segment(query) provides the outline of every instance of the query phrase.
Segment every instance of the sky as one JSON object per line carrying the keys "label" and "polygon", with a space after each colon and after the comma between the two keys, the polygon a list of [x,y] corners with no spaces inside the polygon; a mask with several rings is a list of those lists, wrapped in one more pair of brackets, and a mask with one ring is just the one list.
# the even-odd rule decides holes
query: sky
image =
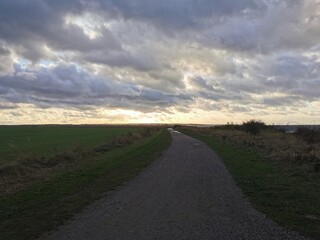
{"label": "sky", "polygon": [[0,124],[83,124],[140,123],[187,123],[208,124],[239,123],[251,119],[261,120],[269,124],[320,124],[320,0],[126,0],[0,0]]}

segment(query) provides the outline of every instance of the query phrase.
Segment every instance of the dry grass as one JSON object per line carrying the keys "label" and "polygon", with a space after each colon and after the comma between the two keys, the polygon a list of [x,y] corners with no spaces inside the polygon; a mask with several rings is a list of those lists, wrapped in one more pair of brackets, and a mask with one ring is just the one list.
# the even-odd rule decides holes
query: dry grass
{"label": "dry grass", "polygon": [[311,143],[294,134],[285,133],[271,128],[263,130],[257,135],[253,135],[236,129],[202,128],[198,128],[197,131],[204,134],[208,134],[231,144],[248,148],[258,149],[265,156],[267,160],[283,161],[302,166],[311,171],[320,163],[320,142]]}
{"label": "dry grass", "polygon": [[237,126],[223,126],[216,128],[190,128],[177,129],[180,131],[205,142],[218,153],[223,160],[238,185],[239,185],[250,201],[255,207],[281,225],[320,240],[320,194],[319,190],[320,186],[320,163],[319,159],[320,147],[319,143],[312,143],[303,139],[296,134],[285,133],[269,127],[260,131],[256,136],[237,129]]}

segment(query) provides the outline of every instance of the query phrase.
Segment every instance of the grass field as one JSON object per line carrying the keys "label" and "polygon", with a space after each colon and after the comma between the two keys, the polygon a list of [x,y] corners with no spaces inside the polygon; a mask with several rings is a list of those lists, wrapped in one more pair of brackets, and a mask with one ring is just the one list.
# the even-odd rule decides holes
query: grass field
{"label": "grass field", "polygon": [[220,155],[236,182],[241,188],[250,201],[256,208],[270,217],[279,224],[320,240],[320,174],[313,171],[313,162],[310,162],[310,156],[302,162],[300,158],[296,159],[294,154],[288,156],[288,152],[301,151],[306,152],[305,148],[309,148],[309,151],[317,149],[317,145],[309,146],[301,141],[296,141],[295,136],[282,133],[271,133],[267,131],[256,136],[252,136],[247,134],[232,130],[188,128],[179,128],[178,130],[191,136],[199,139],[206,143]]}
{"label": "grass field", "polygon": [[10,164],[14,164],[15,161],[19,156],[32,153],[41,156],[46,156],[71,147],[90,147],[99,143],[109,141],[114,137],[118,135],[142,130],[141,128],[135,127],[123,127],[87,126],[0,126],[0,165]]}
{"label": "grass field", "polygon": [[[65,220],[70,218],[73,214],[79,211],[87,204],[99,198],[107,191],[115,187],[134,176],[145,167],[165,149],[169,146],[171,139],[170,135],[167,130],[155,129],[151,131],[144,131],[139,135],[129,134],[124,138],[117,138],[112,144],[127,143],[111,149],[107,151],[99,151],[98,153],[85,155],[82,163],[71,168],[63,168],[51,174],[49,178],[45,178],[35,181],[19,190],[12,193],[0,196],[0,223],[1,240],[33,239],[42,233],[50,230],[62,224]],[[119,131],[126,131],[129,129],[121,130]],[[133,139],[135,141],[127,141]]]}

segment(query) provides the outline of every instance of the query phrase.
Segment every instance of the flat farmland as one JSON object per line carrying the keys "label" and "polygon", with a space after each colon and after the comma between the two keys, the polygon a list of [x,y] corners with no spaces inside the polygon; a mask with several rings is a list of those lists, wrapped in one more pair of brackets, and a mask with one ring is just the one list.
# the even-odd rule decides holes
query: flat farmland
{"label": "flat farmland", "polygon": [[0,166],[15,164],[17,158],[27,154],[34,154],[38,156],[46,157],[60,151],[70,148],[80,147],[81,148],[87,148],[101,143],[110,141],[116,136],[142,131],[142,127],[129,127],[119,126],[115,127],[97,126],[2,126],[0,129]]}
{"label": "flat farmland", "polygon": [[136,176],[141,170],[147,166],[170,145],[171,137],[168,131],[164,128],[147,126],[70,126],[24,126],[0,127],[1,140],[0,156],[2,160],[0,167],[0,225],[1,239],[16,240],[34,239],[43,233],[49,231],[62,224],[90,203],[100,198],[103,194]]}

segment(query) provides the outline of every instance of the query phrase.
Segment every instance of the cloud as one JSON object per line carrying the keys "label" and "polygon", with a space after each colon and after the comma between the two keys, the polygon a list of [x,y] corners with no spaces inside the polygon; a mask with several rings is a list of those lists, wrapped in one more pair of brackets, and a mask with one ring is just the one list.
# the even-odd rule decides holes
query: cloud
{"label": "cloud", "polygon": [[138,111],[160,120],[179,118],[199,119],[192,115],[203,111],[228,118],[234,113],[241,113],[241,117],[252,114],[265,114],[277,116],[281,113],[278,108],[287,108],[288,114],[298,110],[306,116],[312,112],[309,107],[320,103],[320,56],[319,52],[320,32],[320,0],[307,1],[291,0],[244,0],[240,1],[206,0],[166,0],[162,1],[142,0],[96,0],[90,1],[72,0],[68,1],[34,0],[25,1],[15,0],[1,0],[0,5],[0,98],[3,103],[0,107],[1,111],[15,111],[22,104],[30,104],[32,111],[39,110],[44,111],[55,108],[73,111],[72,116],[64,113],[64,118],[81,117],[77,111],[86,111],[88,119],[98,114],[95,109],[120,109],[128,111]]}
{"label": "cloud", "polygon": [[294,54],[286,54],[280,55],[265,62],[263,66],[262,72],[264,76],[262,82],[266,89],[277,91],[295,96],[299,96],[303,98],[308,101],[319,100],[320,82],[320,63],[318,57],[314,56],[307,56],[299,54]]}
{"label": "cloud", "polygon": [[203,0],[199,1],[187,0],[178,0],[174,1],[166,0],[162,1],[136,0],[130,0],[120,1],[113,0],[109,1],[101,1],[100,6],[113,17],[118,17],[130,20],[146,22],[166,30],[171,29],[188,29],[194,27],[199,27],[201,26],[200,22],[205,19],[222,17],[226,16],[243,15],[245,11],[250,12],[258,12],[263,11],[265,7],[264,4],[254,0],[245,0],[240,2],[235,0],[230,1],[214,0]]}
{"label": "cloud", "polygon": [[143,72],[152,70],[160,68],[151,56],[145,55],[138,53],[134,55],[129,52],[123,51],[116,51],[104,52],[100,50],[96,51],[91,51],[87,53],[82,56],[83,59],[92,63],[107,65],[111,67],[121,67],[119,68],[127,67],[135,69],[135,70]]}
{"label": "cloud", "polygon": [[294,104],[296,106],[301,106],[302,103],[303,105],[303,98],[302,98],[298,96],[268,96],[263,98],[263,104],[270,106],[290,106]]}
{"label": "cloud", "polygon": [[0,77],[0,85],[3,90],[0,94],[1,98],[9,102],[22,103],[31,103],[40,107],[67,106],[65,107],[83,108],[87,106],[100,106],[116,108],[118,107],[126,109],[137,109],[143,111],[151,111],[156,108],[165,108],[176,104],[179,100],[186,101],[192,100],[189,96],[181,94],[170,94],[156,90],[140,86],[118,82],[99,76],[92,75],[86,71],[74,65],[58,65],[53,68],[42,68],[34,70],[22,69],[17,67],[16,72],[11,76]]}
{"label": "cloud", "polygon": [[0,29],[1,37],[7,44],[15,47],[15,51],[20,55],[32,61],[37,61],[43,57],[47,57],[45,53],[45,47],[47,46],[59,51],[77,51],[84,52],[101,49],[121,49],[121,44],[116,41],[110,31],[102,25],[99,29],[101,36],[94,39],[91,39],[80,26],[72,22],[68,24],[66,21],[66,17],[71,15],[80,16],[91,9],[82,1],[73,0],[68,2],[58,1],[42,1],[32,0],[27,2],[23,2],[16,0],[11,1],[5,0],[0,2],[0,12],[1,16]]}
{"label": "cloud", "polygon": [[0,77],[4,75],[10,74],[13,70],[13,62],[11,50],[4,45],[1,46],[1,41],[0,43]]}
{"label": "cloud", "polygon": [[268,7],[257,17],[252,17],[226,16],[228,21],[223,21],[219,24],[210,22],[208,27],[204,29],[201,35],[196,35],[193,41],[198,41],[207,46],[243,52],[248,52],[252,54],[260,53],[267,54],[273,51],[296,49],[304,49],[311,48],[317,44],[320,37],[320,31],[318,27],[320,23],[320,17],[318,11],[320,4],[319,0],[313,1],[296,1],[264,1]]}

